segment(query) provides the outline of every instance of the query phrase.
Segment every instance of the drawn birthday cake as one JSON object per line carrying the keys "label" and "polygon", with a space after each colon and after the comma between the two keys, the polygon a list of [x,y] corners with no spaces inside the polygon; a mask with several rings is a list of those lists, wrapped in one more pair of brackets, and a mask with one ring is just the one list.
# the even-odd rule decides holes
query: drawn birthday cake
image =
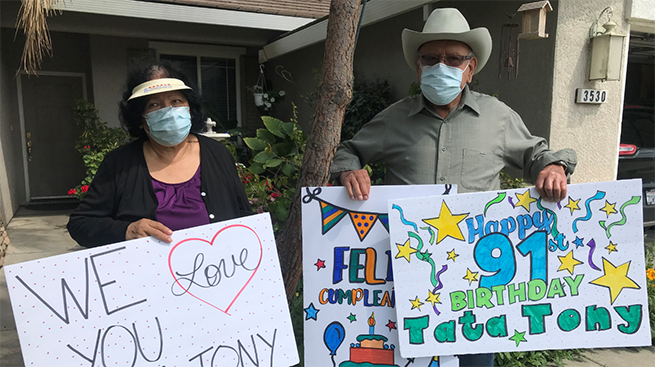
{"label": "drawn birthday cake", "polygon": [[386,336],[374,334],[375,321],[374,313],[368,318],[369,330],[369,334],[364,334],[357,336],[357,343],[351,343],[350,348],[350,360],[339,363],[339,367],[367,367],[371,366],[380,367],[398,367],[394,362],[394,345],[385,344],[388,340]]}

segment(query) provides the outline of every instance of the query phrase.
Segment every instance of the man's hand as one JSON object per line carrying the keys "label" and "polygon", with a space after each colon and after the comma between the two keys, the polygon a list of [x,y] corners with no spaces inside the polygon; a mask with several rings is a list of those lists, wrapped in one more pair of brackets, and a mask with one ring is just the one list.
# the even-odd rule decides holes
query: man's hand
{"label": "man's hand", "polygon": [[343,172],[340,175],[340,180],[342,185],[346,187],[349,197],[353,200],[368,200],[368,196],[370,192],[371,183],[368,173],[364,168],[360,170],[356,170]]}
{"label": "man's hand", "polygon": [[126,232],[126,240],[130,240],[140,238],[151,236],[163,242],[171,243],[172,239],[169,237],[173,232],[161,223],[148,219],[144,218],[129,225]]}
{"label": "man's hand", "polygon": [[550,164],[543,169],[539,174],[535,186],[538,193],[547,201],[554,202],[558,202],[566,198],[567,192],[567,179],[564,168],[560,165],[556,164]]}

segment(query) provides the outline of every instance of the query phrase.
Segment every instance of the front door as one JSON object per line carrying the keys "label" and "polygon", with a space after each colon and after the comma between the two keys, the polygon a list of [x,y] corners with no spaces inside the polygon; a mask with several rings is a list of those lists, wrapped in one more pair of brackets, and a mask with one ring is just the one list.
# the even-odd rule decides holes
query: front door
{"label": "front door", "polygon": [[69,190],[77,186],[85,176],[85,169],[81,157],[75,149],[75,143],[81,132],[73,120],[73,110],[76,100],[85,98],[83,75],[58,75],[52,74],[34,76],[20,75],[20,84],[25,130],[25,152],[27,159],[27,184],[29,200],[51,198],[66,197]]}

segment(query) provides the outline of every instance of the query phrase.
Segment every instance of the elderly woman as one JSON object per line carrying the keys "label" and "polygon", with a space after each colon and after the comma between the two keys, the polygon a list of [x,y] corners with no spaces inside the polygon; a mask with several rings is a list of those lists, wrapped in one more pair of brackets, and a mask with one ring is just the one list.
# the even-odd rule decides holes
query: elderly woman
{"label": "elderly woman", "polygon": [[162,61],[149,64],[130,74],[120,107],[120,119],[123,125],[136,140],[107,154],[99,168],[86,196],[70,218],[67,228],[73,239],[83,246],[91,247],[149,236],[170,243],[172,231],[253,214],[231,155],[222,144],[198,134],[203,128],[205,120],[200,95],[191,88],[188,78],[170,62]]}

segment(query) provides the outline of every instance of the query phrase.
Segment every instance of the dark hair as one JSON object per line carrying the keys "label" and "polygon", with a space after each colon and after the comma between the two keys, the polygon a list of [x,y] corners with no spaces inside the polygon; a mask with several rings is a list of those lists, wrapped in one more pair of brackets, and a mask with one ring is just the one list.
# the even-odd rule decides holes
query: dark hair
{"label": "dark hair", "polygon": [[187,100],[189,104],[191,119],[191,132],[198,133],[204,130],[206,117],[204,112],[202,96],[197,91],[197,86],[179,66],[167,60],[148,60],[142,62],[130,71],[119,107],[119,119],[124,127],[130,135],[136,138],[147,138],[145,130],[141,128],[144,121],[143,116],[146,106],[147,98],[142,97],[133,99],[128,101],[134,88],[139,85],[152,79],[156,75],[161,78],[175,78],[181,80],[192,89],[179,90]]}

